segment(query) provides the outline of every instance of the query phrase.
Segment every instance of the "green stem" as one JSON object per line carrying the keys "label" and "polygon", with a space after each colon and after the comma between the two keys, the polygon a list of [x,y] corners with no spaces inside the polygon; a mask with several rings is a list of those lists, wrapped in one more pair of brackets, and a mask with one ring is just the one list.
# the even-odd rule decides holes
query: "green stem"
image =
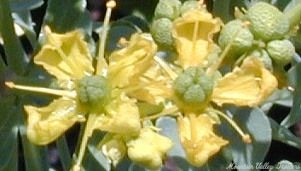
{"label": "green stem", "polygon": [[95,114],[89,114],[88,118],[83,135],[81,141],[77,158],[76,163],[74,165],[71,170],[73,171],[77,171],[80,170],[81,166],[84,156],[88,143],[89,138],[91,137],[94,129],[94,125],[97,115]]}

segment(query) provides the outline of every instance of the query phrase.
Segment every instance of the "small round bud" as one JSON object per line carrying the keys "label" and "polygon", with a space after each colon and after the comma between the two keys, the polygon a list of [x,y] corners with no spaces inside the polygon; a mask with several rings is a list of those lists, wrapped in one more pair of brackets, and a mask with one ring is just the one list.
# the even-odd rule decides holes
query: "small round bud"
{"label": "small round bud", "polygon": [[221,31],[218,41],[218,42],[222,49],[226,48],[231,42],[231,46],[230,49],[228,53],[228,56],[234,57],[239,56],[243,53],[245,52],[252,47],[254,38],[253,35],[247,27],[242,21],[237,19],[238,20],[233,20],[229,22],[225,25]]}
{"label": "small round bud", "polygon": [[153,38],[156,43],[163,49],[172,49],[173,47],[174,42],[171,31],[172,29],[172,22],[170,19],[166,18],[159,18],[161,19],[154,20],[153,24],[152,22],[151,31],[150,29]]}
{"label": "small round bud", "polygon": [[174,20],[176,18],[180,15],[180,10],[181,2],[178,0],[160,0],[155,9],[154,15],[155,19],[164,18],[169,18],[170,20]]}
{"label": "small round bud", "polygon": [[198,1],[194,0],[187,0],[189,1],[185,1],[182,5],[180,9],[181,13],[182,14],[183,14],[188,11],[195,9],[200,9],[200,5]]}
{"label": "small round bud", "polygon": [[258,2],[249,8],[246,14],[246,18],[251,22],[250,29],[254,34],[256,38],[266,41],[283,38],[288,32],[289,30],[289,22],[288,20],[281,11],[272,5],[265,2]]}
{"label": "small round bud", "polygon": [[267,50],[270,56],[274,62],[278,64],[285,65],[291,62],[292,58],[295,53],[295,48],[293,44],[288,40],[272,40],[274,41],[270,41],[267,45]]}

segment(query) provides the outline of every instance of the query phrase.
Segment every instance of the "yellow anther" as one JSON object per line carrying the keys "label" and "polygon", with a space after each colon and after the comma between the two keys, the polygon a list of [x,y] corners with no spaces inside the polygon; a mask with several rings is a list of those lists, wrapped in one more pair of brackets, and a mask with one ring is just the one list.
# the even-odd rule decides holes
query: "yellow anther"
{"label": "yellow anther", "polygon": [[249,134],[244,134],[242,137],[243,142],[248,144],[252,143],[252,140]]}
{"label": "yellow anther", "polygon": [[107,2],[106,5],[107,8],[114,8],[116,6],[116,2],[113,0],[111,0]]}

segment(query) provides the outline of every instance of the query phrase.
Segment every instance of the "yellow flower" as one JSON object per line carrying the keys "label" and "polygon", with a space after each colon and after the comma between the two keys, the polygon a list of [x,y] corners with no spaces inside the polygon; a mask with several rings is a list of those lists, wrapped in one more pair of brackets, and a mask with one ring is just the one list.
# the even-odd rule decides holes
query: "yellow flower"
{"label": "yellow flower", "polygon": [[239,106],[249,106],[251,107],[256,106],[263,102],[277,87],[277,79],[273,76],[271,72],[266,69],[261,61],[254,57],[247,57],[244,61],[241,67],[237,67],[231,72],[227,74],[222,78],[218,82],[216,86],[213,91],[212,97],[212,101],[213,101],[219,105],[226,104],[224,103],[233,104]]}
{"label": "yellow flower", "polygon": [[207,162],[209,158],[218,152],[224,146],[228,144],[228,142],[222,138],[216,135],[213,131],[213,126],[216,122],[206,114],[201,114],[197,116],[193,114],[188,114],[188,116],[183,117],[179,117],[178,121],[179,133],[180,140],[185,150],[188,161],[193,165],[199,167],[203,165]]}
{"label": "yellow flower", "polygon": [[[55,140],[76,122],[82,122],[86,120],[86,127],[83,134],[78,157],[73,169],[78,169],[83,158],[84,152],[89,138],[95,129],[111,133],[130,136],[137,136],[140,132],[141,127],[139,111],[136,103],[136,99],[130,96],[146,85],[140,85],[132,90],[131,88],[139,80],[147,76],[147,70],[154,65],[153,56],[156,52],[156,45],[149,37],[143,34],[134,34],[129,41],[127,46],[114,52],[111,56],[109,62],[102,58],[98,58],[96,72],[92,64],[93,60],[90,54],[87,43],[83,39],[83,34],[78,30],[62,34],[58,34],[51,32],[50,28],[46,26],[45,30],[47,39],[40,52],[35,56],[34,61],[36,64],[41,65],[52,75],[57,79],[58,89],[47,88],[16,85],[11,82],[6,82],[6,85],[12,88],[54,95],[60,97],[45,107],[25,106],[25,110],[28,115],[27,135],[32,142],[38,144],[47,144]],[[143,98],[143,96],[137,92],[135,96]]]}
{"label": "yellow flower", "polygon": [[167,151],[171,149],[172,145],[172,141],[167,138],[155,132],[150,128],[142,128],[138,137],[134,139],[130,139],[126,144],[128,148],[128,154],[129,158],[135,162],[153,170],[158,170],[162,165],[162,160]]}
{"label": "yellow flower", "polygon": [[214,50],[214,43],[212,39],[214,33],[216,33],[220,30],[221,22],[218,18],[213,18],[212,14],[211,14],[205,10],[201,10],[193,9],[195,10],[190,10],[183,14],[183,16],[175,20],[173,24],[172,34],[175,39],[176,48],[178,53],[178,62],[181,67],[185,69],[192,66],[197,66],[204,65],[206,61],[206,56]]}
{"label": "yellow flower", "polygon": [[28,136],[33,143],[40,144],[46,144],[54,140],[61,135],[76,122],[85,120],[85,114],[97,114],[98,116],[91,129],[97,129],[114,133],[121,133],[134,134],[139,132],[140,127],[140,116],[136,104],[136,100],[128,97],[131,92],[126,88],[133,86],[134,80],[139,80],[142,75],[153,65],[152,58],[156,50],[155,44],[144,35],[135,34],[131,39],[128,46],[113,53],[108,64],[102,59],[103,65],[101,75],[94,75],[94,70],[90,54],[87,43],[83,40],[83,34],[78,30],[62,34],[52,33],[49,27],[45,27],[46,35],[47,39],[40,52],[35,56],[34,61],[36,64],[41,65],[51,74],[57,78],[61,89],[52,89],[17,85],[7,81],[7,85],[14,88],[62,96],[45,107],[25,106],[26,111],[28,114]]}
{"label": "yellow flower", "polygon": [[[173,82],[174,95],[172,99],[174,103],[173,106],[179,109],[174,112],[180,112],[185,117],[179,119],[179,126],[181,141],[190,163],[196,166],[200,166],[209,159],[208,158],[218,152],[225,143],[225,141],[221,141],[212,131],[212,125],[217,124],[209,120],[209,112],[221,117],[230,123],[240,135],[244,143],[251,143],[251,137],[243,132],[231,118],[222,112],[213,108],[210,102],[213,102],[219,105],[226,104],[232,104],[238,106],[248,106],[253,107],[258,105],[264,101],[277,87],[277,81],[270,71],[266,69],[263,64],[258,58],[249,57],[244,60],[243,64],[224,76],[209,75],[202,67],[190,67],[181,72],[176,71],[166,64],[159,58],[157,58],[163,69],[169,74],[170,78]],[[208,135],[204,133],[208,131]],[[205,141],[202,141],[204,136]],[[204,151],[199,149],[205,149]]]}

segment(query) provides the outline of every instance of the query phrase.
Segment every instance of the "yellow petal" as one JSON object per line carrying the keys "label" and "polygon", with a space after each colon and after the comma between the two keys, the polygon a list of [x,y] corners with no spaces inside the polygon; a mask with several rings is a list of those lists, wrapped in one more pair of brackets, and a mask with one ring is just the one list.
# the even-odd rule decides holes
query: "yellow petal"
{"label": "yellow petal", "polygon": [[171,86],[170,86],[172,81],[164,72],[158,65],[152,65],[138,80],[134,80],[136,81],[132,84],[137,86],[132,86],[128,88],[130,89],[131,87],[135,89],[134,90],[129,92],[128,94],[132,97],[134,97],[139,100],[147,102],[153,104],[159,104],[160,102],[164,102],[165,99],[171,97],[173,91]]}
{"label": "yellow petal", "polygon": [[214,88],[212,97],[212,101],[220,105],[227,103],[228,104],[232,104],[240,106],[250,106],[250,107],[258,105],[264,101],[277,87],[277,79],[273,76],[271,72],[266,69],[261,61],[254,57],[250,57],[245,59],[241,67],[236,67],[232,72],[225,75],[222,79],[218,81],[216,88]]}
{"label": "yellow petal", "polygon": [[45,107],[24,106],[25,110],[28,115],[27,135],[30,141],[36,144],[43,145],[50,143],[56,139],[60,136],[76,122],[84,119],[82,115],[78,115],[76,106],[76,102],[69,99],[61,98],[54,101]]}
{"label": "yellow petal", "polygon": [[213,131],[213,126],[216,122],[214,120],[205,114],[200,114],[202,115],[197,116],[193,114],[189,114],[188,117],[180,117],[178,120],[179,132],[180,140],[186,153],[187,158],[188,162],[195,166],[199,167],[203,165],[208,161],[210,157],[217,153],[220,149],[229,142],[216,135]]}
{"label": "yellow petal", "polygon": [[172,146],[172,142],[168,138],[161,135],[155,132],[149,128],[143,128],[140,133],[138,137],[127,142],[128,151],[128,155],[130,159],[137,163],[142,165],[150,169],[155,170],[159,169],[162,165],[162,161],[165,154],[170,150]]}
{"label": "yellow petal", "polygon": [[218,32],[220,29],[221,21],[215,18],[208,12],[204,10],[191,10],[183,14],[183,16],[175,20],[174,23],[172,33],[175,40],[176,48],[179,55],[179,64],[185,69],[191,66],[197,66],[202,65],[206,62],[206,58],[211,51],[214,50],[214,43],[212,39],[214,33]]}
{"label": "yellow petal", "polygon": [[132,135],[137,135],[135,134],[139,133],[141,127],[138,107],[136,105],[136,100],[128,98],[124,93],[116,93],[114,96],[112,101],[105,107],[106,113],[107,114],[101,115],[97,118],[96,128],[105,131],[113,133]]}
{"label": "yellow petal", "polygon": [[157,49],[156,44],[148,37],[146,37],[150,35],[138,34],[134,34],[131,38],[129,42],[128,46],[120,50],[113,52],[109,58],[108,78],[110,83],[111,83],[112,87],[125,87],[131,85],[133,80],[137,79],[152,65],[153,59]]}
{"label": "yellow petal", "polygon": [[45,27],[46,33],[47,42],[42,47],[40,51],[34,58],[35,63],[43,66],[47,71],[58,79],[61,80],[79,79],[86,75],[93,73],[92,58],[89,52],[88,46],[84,39],[84,35],[78,30],[62,34],[52,33],[49,27]]}
{"label": "yellow petal", "polygon": [[106,134],[106,136],[101,140],[106,142],[101,142],[102,144],[102,149],[101,149],[103,153],[112,163],[115,166],[121,161],[126,154],[126,147],[124,142],[123,141],[121,136],[116,135]]}

